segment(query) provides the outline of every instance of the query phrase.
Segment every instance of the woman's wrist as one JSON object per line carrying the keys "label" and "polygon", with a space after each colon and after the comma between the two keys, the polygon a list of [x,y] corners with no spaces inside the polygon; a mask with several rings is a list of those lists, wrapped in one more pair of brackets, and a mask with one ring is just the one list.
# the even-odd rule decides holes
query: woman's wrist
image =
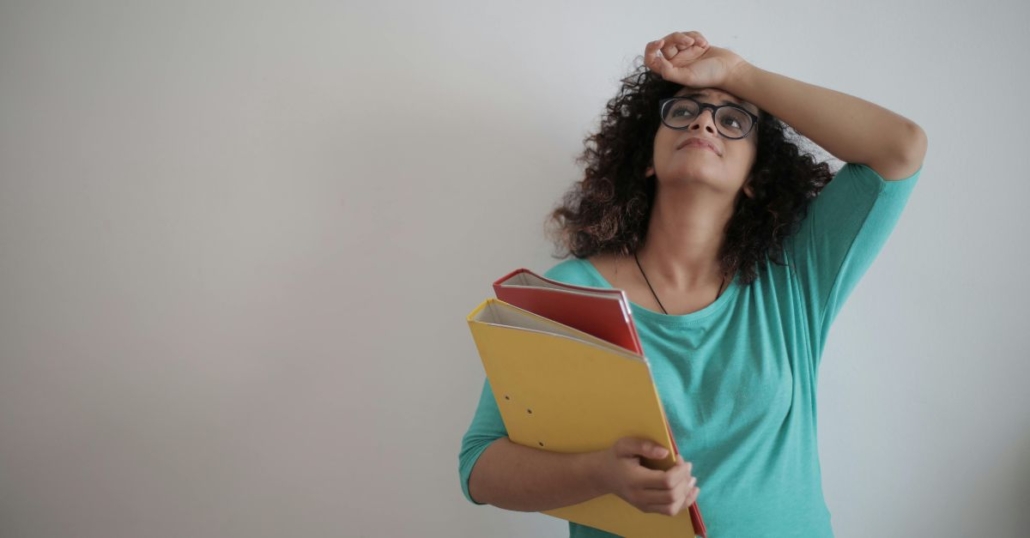
{"label": "woman's wrist", "polygon": [[579,468],[579,474],[595,496],[600,496],[613,492],[606,476],[604,464],[607,450],[582,453],[577,461]]}
{"label": "woman's wrist", "polygon": [[761,69],[743,59],[729,71],[722,89],[740,98],[747,100],[742,94],[749,93],[748,89],[753,85],[753,79]]}

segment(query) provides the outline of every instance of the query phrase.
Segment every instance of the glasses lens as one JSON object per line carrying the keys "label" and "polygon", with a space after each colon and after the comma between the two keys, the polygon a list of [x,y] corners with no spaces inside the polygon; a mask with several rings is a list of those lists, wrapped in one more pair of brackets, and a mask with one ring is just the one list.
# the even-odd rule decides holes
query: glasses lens
{"label": "glasses lens", "polygon": [[700,108],[697,103],[686,99],[678,99],[667,103],[664,118],[665,123],[673,128],[683,128],[688,126],[696,117]]}
{"label": "glasses lens", "polygon": [[741,137],[751,129],[752,119],[747,113],[740,109],[728,106],[719,109],[718,113],[715,118],[718,130],[728,137],[733,138],[737,138]]}

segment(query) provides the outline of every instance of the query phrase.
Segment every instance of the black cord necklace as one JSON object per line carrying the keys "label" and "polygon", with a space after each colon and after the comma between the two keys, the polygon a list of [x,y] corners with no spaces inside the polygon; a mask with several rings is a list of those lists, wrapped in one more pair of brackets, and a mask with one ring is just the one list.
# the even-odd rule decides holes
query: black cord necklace
{"label": "black cord necklace", "polygon": [[[638,255],[634,251],[634,257],[637,265],[649,288],[662,310],[664,314],[668,315],[668,313],[661,302],[650,283],[639,261]],[[716,297],[716,300],[720,297],[726,282],[726,277],[724,276]]]}

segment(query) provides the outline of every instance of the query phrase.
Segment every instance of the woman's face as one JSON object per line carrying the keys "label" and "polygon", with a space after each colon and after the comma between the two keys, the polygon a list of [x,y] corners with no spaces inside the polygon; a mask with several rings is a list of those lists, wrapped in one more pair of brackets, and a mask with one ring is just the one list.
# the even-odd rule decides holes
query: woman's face
{"label": "woman's face", "polygon": [[[703,182],[721,191],[736,193],[743,189],[750,196],[750,189],[744,186],[755,159],[757,148],[757,125],[743,139],[729,139],[718,133],[711,109],[702,111],[684,130],[675,130],[661,124],[654,138],[653,167],[648,169],[648,175],[655,173],[660,184],[670,185],[686,182]],[[739,105],[757,116],[759,111],[755,105],[741,100],[730,94],[714,88],[700,89],[684,87],[674,95],[679,96],[690,96],[703,103],[718,105],[728,102]],[[710,148],[699,142],[706,142],[714,147]]]}

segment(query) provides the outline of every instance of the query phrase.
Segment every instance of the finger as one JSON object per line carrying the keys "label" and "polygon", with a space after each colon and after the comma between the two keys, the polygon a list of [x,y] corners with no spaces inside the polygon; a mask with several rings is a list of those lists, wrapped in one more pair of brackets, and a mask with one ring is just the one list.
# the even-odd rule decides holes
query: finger
{"label": "finger", "polygon": [[667,474],[672,475],[679,482],[689,481],[692,477],[692,462],[688,462],[683,460],[682,456],[678,456],[678,463],[672,468],[666,471]]}
{"label": "finger", "polygon": [[[664,38],[651,43],[647,46],[645,52],[645,64],[648,68],[657,73],[664,79],[667,73],[672,72],[675,68],[667,58],[662,56],[662,48],[665,44],[666,40]],[[665,457],[664,454],[655,458]]]}
{"label": "finger", "polygon": [[689,31],[684,33],[687,36],[691,37],[696,41],[698,45],[704,47],[708,47],[709,43],[707,39],[700,33],[696,31]]}
{"label": "finger", "polygon": [[682,500],[677,500],[670,503],[666,503],[644,504],[644,511],[647,512],[656,513],[670,516],[674,516],[683,510],[684,507],[690,505],[684,505]]}
{"label": "finger", "polygon": [[696,503],[699,497],[700,492],[700,488],[695,486],[690,489],[686,497],[683,502],[682,507],[684,509],[688,508]]}
{"label": "finger", "polygon": [[676,41],[672,40],[666,42],[664,46],[661,49],[663,55],[666,59],[671,60],[679,50]]}
{"label": "finger", "polygon": [[665,505],[681,505],[686,498],[689,491],[672,490],[668,491],[648,490],[636,491],[635,498],[638,504],[657,507]]}
{"label": "finger", "polygon": [[667,42],[671,42],[675,40],[678,33],[682,33],[680,32],[672,32],[661,39]]}
{"label": "finger", "polygon": [[691,464],[683,460],[681,456],[677,456],[677,463],[672,467],[663,471],[663,476],[658,480],[656,485],[649,486],[655,489],[670,489],[682,482],[690,479]]}
{"label": "finger", "polygon": [[677,32],[671,35],[675,36],[673,37],[674,41],[680,49],[684,49],[696,44],[696,40],[694,37],[682,32]]}
{"label": "finger", "polygon": [[653,503],[670,502],[674,499],[680,500],[692,491],[696,486],[696,478],[692,477],[688,481],[680,483],[668,488],[646,488],[637,490],[637,494],[648,503]]}
{"label": "finger", "polygon": [[692,490],[688,497],[686,504],[685,502],[685,507],[688,507],[696,503],[699,498],[700,492],[700,487],[695,486]]}
{"label": "finger", "polygon": [[688,479],[677,483],[670,486],[664,483],[658,487],[646,487],[641,490],[642,491],[650,493],[664,493],[680,491],[688,491],[697,486],[697,481],[696,477],[691,477]]}
{"label": "finger", "polygon": [[652,490],[657,491],[667,491],[675,488],[665,486],[668,481],[666,471],[650,469],[641,465],[634,468],[629,471],[626,481],[630,488],[640,491]]}
{"label": "finger", "polygon": [[691,506],[696,503],[699,493],[700,489],[695,487],[690,489],[687,494],[680,503],[676,510],[676,513],[687,509]]}
{"label": "finger", "polygon": [[657,59],[658,53],[661,40],[649,42],[645,48],[645,64],[653,69],[657,69],[661,66]]}
{"label": "finger", "polygon": [[653,71],[664,77],[667,69],[671,69],[674,65],[661,55],[661,47],[664,40],[659,40],[652,48],[646,59],[645,64]]}
{"label": "finger", "polygon": [[633,438],[622,438],[616,442],[615,451],[619,457],[632,457],[641,456],[646,458],[657,459],[663,458],[668,455],[668,450],[653,442],[645,439]]}
{"label": "finger", "polygon": [[641,490],[668,491],[683,487],[686,485],[692,486],[696,484],[696,477],[690,476],[688,472],[685,474],[681,472],[671,474],[667,471],[657,471],[659,474],[650,474],[656,471],[646,474],[642,473],[636,476],[640,477],[632,483]]}
{"label": "finger", "polygon": [[646,489],[656,489],[660,490],[667,489],[673,489],[686,482],[690,482],[691,487],[696,481],[696,477],[691,476],[692,467],[692,463],[683,461],[681,456],[675,466],[663,472],[663,476],[659,477],[648,476],[649,482],[643,487]]}
{"label": "finger", "polygon": [[667,57],[674,51],[668,50],[672,48],[675,42],[675,34],[669,34],[669,35],[656,41],[658,49]]}
{"label": "finger", "polygon": [[647,67],[652,70],[660,73],[661,65],[658,59],[658,51],[659,41],[652,41],[645,46],[644,62]]}
{"label": "finger", "polygon": [[688,488],[662,492],[649,490],[642,491],[637,493],[636,498],[638,505],[644,505],[648,511],[670,515],[674,515],[696,503],[700,489],[692,485]]}

